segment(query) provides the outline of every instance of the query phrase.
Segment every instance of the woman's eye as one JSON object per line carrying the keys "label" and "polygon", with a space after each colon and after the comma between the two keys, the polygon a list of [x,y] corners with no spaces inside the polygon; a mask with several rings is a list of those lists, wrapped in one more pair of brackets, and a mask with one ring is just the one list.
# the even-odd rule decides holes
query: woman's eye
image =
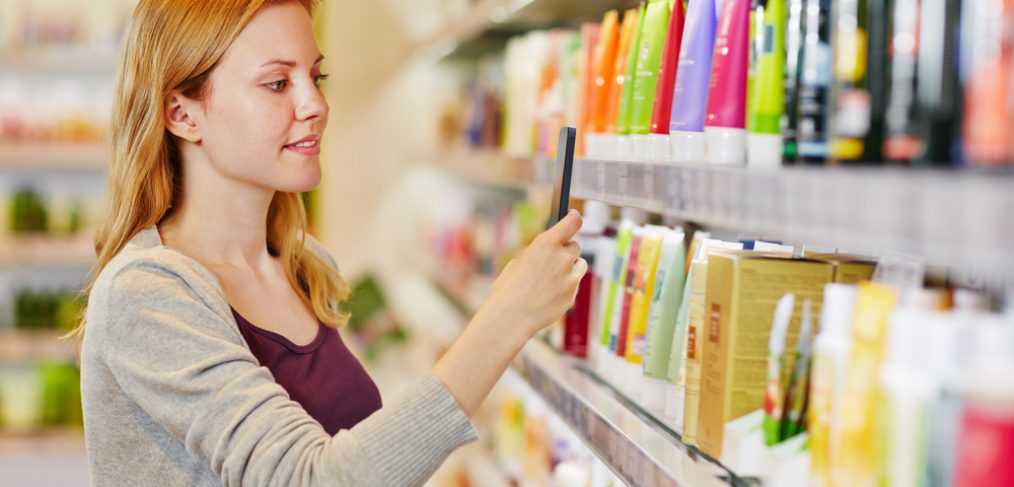
{"label": "woman's eye", "polygon": [[314,76],[314,83],[318,86],[324,81],[325,81],[329,78],[329,74],[325,74],[323,73],[316,76]]}
{"label": "woman's eye", "polygon": [[287,80],[283,80],[273,81],[275,82],[266,83],[265,86],[274,91],[283,91],[287,84]]}

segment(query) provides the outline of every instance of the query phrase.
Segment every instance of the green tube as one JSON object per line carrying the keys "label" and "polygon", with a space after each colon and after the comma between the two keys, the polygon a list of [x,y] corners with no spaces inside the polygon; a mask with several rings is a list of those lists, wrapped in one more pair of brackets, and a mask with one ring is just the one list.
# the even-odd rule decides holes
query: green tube
{"label": "green tube", "polygon": [[644,370],[644,375],[651,379],[666,380],[673,336],[684,290],[686,253],[683,241],[684,232],[670,230],[663,237],[662,248],[656,278],[654,293],[651,302],[648,330],[647,347]]}
{"label": "green tube", "polygon": [[610,329],[618,294],[622,304],[622,290],[626,280],[627,261],[634,223],[629,220],[623,220],[617,233],[615,258],[608,284],[608,289],[606,299],[606,307],[602,317],[600,343],[604,347],[609,348],[611,331]]}
{"label": "green tube", "polygon": [[747,121],[748,141],[748,164],[752,166],[780,166],[783,152],[781,130],[781,120],[784,108],[785,80],[785,33],[786,15],[785,0],[761,0],[757,8],[756,19],[758,23],[756,35],[754,39],[757,56],[757,71],[750,95]]}
{"label": "green tube", "polygon": [[634,38],[627,54],[628,58],[627,69],[625,76],[626,81],[624,84],[619,106],[616,124],[616,135],[629,135],[631,132],[631,117],[632,113],[635,83],[630,81],[636,78],[639,49],[641,45],[642,33],[645,23],[647,3],[642,2],[639,12],[638,25],[635,31]]}
{"label": "green tube", "polygon": [[636,45],[637,64],[635,73],[630,120],[630,134],[649,134],[651,127],[651,121],[654,105],[654,101],[661,62],[671,11],[669,0],[651,0],[646,4],[645,17],[639,41]]}

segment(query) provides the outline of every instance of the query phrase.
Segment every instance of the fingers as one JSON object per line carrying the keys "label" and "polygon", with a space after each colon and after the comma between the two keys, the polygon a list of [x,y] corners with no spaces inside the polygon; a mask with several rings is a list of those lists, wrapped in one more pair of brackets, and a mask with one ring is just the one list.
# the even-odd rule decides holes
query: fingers
{"label": "fingers", "polygon": [[577,233],[580,230],[583,220],[580,214],[577,210],[571,209],[566,216],[550,229],[544,232],[545,237],[551,239],[553,243],[564,244],[571,240]]}
{"label": "fingers", "polygon": [[580,257],[580,253],[581,249],[580,245],[574,240],[571,240],[563,245],[565,253],[569,256],[576,259],[576,258]]}

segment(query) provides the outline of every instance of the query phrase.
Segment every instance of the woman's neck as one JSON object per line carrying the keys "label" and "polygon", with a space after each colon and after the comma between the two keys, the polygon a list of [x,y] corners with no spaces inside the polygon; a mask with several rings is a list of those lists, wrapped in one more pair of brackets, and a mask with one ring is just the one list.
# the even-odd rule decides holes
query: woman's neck
{"label": "woman's neck", "polygon": [[171,214],[158,226],[165,246],[181,251],[205,265],[217,267],[226,266],[260,268],[272,260],[267,248],[267,214],[275,191],[257,187],[226,177],[215,170],[207,163],[189,164],[183,176],[185,190],[179,193]]}

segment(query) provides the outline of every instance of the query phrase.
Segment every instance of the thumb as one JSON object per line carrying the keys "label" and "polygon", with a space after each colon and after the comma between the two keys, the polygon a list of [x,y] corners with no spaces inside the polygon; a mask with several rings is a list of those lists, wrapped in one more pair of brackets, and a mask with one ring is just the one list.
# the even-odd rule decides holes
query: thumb
{"label": "thumb", "polygon": [[556,223],[553,227],[546,231],[547,236],[555,243],[563,244],[573,239],[582,226],[583,219],[580,213],[576,209],[571,209],[563,219]]}

